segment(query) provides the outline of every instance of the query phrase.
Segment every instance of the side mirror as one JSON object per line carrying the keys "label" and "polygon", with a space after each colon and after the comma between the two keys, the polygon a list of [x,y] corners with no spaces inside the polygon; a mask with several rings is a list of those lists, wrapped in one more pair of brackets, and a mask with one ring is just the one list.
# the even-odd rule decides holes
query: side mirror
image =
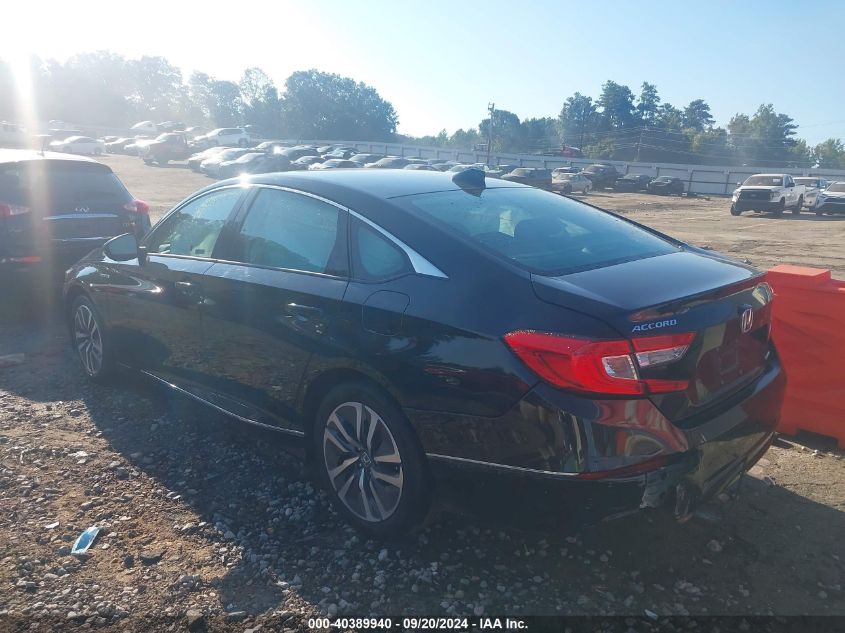
{"label": "side mirror", "polygon": [[786,188],[791,188],[795,186],[794,182],[790,182],[785,185]]}
{"label": "side mirror", "polygon": [[134,259],[139,259],[139,263],[143,263],[142,250],[144,256],[146,253],[146,249],[140,249],[136,236],[131,233],[126,233],[113,238],[105,243],[103,247],[104,254],[110,259],[116,261],[128,261]]}
{"label": "side mirror", "polygon": [[737,181],[736,185],[738,186],[736,187],[740,187],[742,186],[742,182],[741,181]]}

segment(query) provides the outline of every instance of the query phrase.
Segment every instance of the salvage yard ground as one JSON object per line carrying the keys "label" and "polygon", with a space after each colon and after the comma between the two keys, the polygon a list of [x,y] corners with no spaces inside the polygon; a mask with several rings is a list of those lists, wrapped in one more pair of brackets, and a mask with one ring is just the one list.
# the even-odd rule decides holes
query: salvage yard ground
{"label": "salvage yard ground", "polygon": [[[813,437],[772,448],[746,481],[739,501],[714,501],[683,526],[658,515],[632,517],[576,533],[527,532],[464,517],[448,516],[409,541],[387,544],[363,541],[329,508],[325,495],[311,487],[297,462],[285,454],[275,436],[239,427],[215,414],[132,378],[121,378],[117,387],[89,385],[74,362],[55,308],[32,313],[32,302],[21,292],[4,294],[0,306],[0,355],[24,353],[23,361],[0,369],[0,631],[15,623],[24,631],[32,620],[94,626],[119,622],[118,631],[184,629],[186,611],[194,621],[204,617],[210,630],[244,630],[258,625],[303,630],[308,615],[565,614],[792,614],[845,615],[845,462],[841,453]],[[845,218],[729,216],[727,199],[668,199],[644,195],[596,193],[587,200],[691,242],[746,259],[763,269],[784,262],[830,268],[845,279]],[[131,157],[105,157],[134,195],[151,203],[154,220],[179,200],[210,181],[179,166],[152,168]],[[83,529],[96,524],[103,529],[86,557],[69,556],[70,544]]]}

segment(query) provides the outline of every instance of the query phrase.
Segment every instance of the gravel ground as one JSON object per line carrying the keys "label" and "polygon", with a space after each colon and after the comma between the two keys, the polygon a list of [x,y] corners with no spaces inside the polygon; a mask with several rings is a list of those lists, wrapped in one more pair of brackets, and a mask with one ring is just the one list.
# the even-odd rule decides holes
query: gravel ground
{"label": "gravel ground", "polygon": [[[112,387],[88,384],[72,357],[51,295],[36,302],[22,292],[4,294],[0,310],[0,356],[23,353],[0,370],[0,629],[29,630],[30,625],[60,622],[63,628],[112,626],[120,630],[191,630],[306,629],[307,618],[315,614],[355,615],[608,614],[708,615],[799,614],[845,615],[842,586],[845,581],[845,461],[827,444],[811,437],[773,447],[746,480],[739,500],[716,500],[683,526],[659,514],[633,517],[572,533],[518,531],[468,517],[448,515],[409,540],[386,544],[361,539],[331,509],[324,494],[311,486],[297,461],[286,454],[277,436],[244,428],[134,377],[120,376]],[[593,203],[617,208],[682,237],[747,257],[763,267],[775,261],[811,263],[823,255],[824,230],[809,242],[762,254],[733,233],[742,228],[769,241],[811,239],[788,228],[839,230],[840,242],[845,223],[729,217],[725,200],[667,200],[595,194]],[[157,214],[207,181],[184,170],[147,168],[123,156],[107,158],[134,194],[153,203]],[[94,524],[102,530],[86,556],[68,554],[79,532]],[[660,214],[672,206],[684,207],[683,221]]]}

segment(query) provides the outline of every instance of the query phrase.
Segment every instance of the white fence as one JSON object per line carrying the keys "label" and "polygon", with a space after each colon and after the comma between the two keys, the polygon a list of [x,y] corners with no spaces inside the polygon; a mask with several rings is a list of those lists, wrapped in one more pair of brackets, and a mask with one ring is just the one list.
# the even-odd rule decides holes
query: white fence
{"label": "white fence", "polygon": [[[679,178],[686,182],[687,191],[705,195],[730,195],[738,183],[755,174],[767,171],[775,173],[788,173],[794,176],[817,176],[833,180],[845,181],[845,170],[817,169],[800,169],[775,167],[766,169],[740,166],[719,166],[661,163],[645,163],[554,157],[525,154],[491,153],[490,162],[495,165],[516,165],[526,167],[539,167],[551,169],[564,166],[586,167],[597,162],[615,165],[621,173],[646,174],[653,177],[666,176]],[[405,157],[438,158],[467,163],[485,163],[488,155],[484,152],[372,142],[348,141],[312,140],[300,142],[309,144],[336,145],[341,144],[358,149],[362,152],[386,154]]]}

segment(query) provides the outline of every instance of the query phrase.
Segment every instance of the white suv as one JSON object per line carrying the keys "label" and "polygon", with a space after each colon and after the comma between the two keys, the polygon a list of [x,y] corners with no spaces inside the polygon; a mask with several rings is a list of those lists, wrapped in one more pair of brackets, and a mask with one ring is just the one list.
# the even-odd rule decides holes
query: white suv
{"label": "white suv", "polygon": [[194,144],[201,147],[222,146],[232,146],[247,147],[250,143],[250,137],[244,129],[240,128],[218,128],[204,135],[199,136],[194,139]]}

